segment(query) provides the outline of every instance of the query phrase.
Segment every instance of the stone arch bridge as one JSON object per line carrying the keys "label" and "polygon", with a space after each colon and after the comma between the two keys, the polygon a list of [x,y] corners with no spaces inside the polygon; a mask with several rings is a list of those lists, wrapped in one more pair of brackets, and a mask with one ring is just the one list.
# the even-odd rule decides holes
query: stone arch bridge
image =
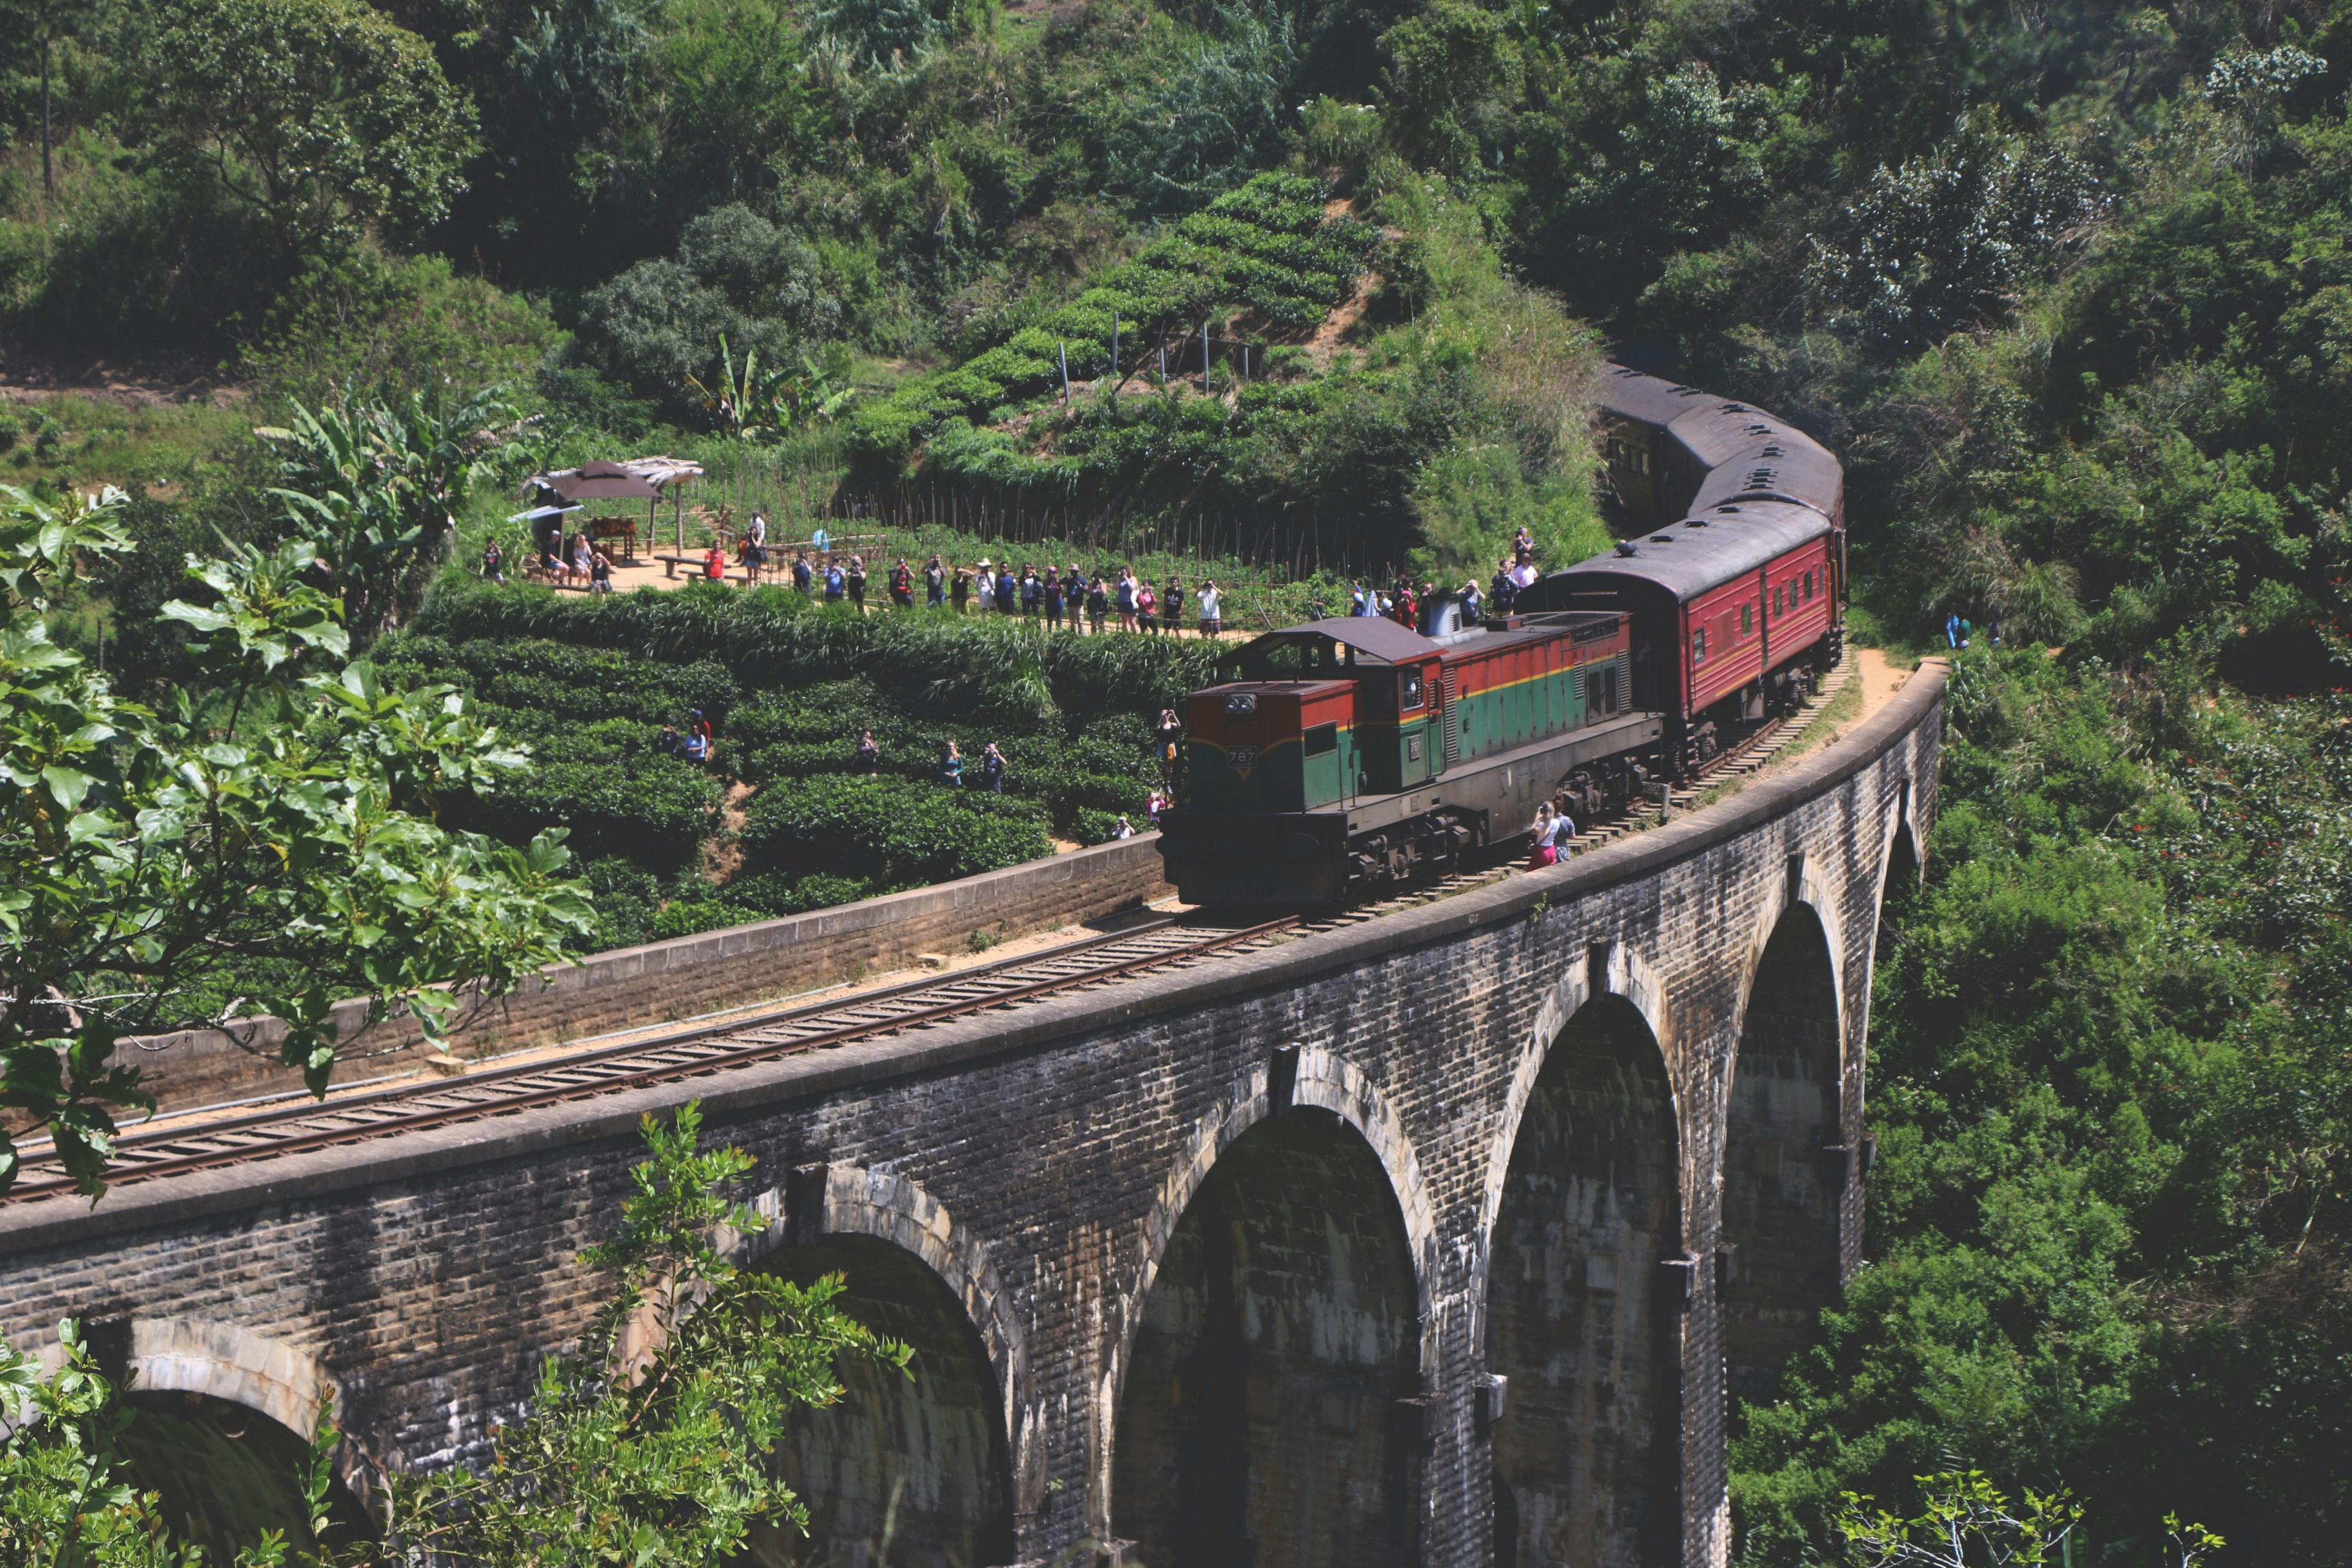
{"label": "stone arch bridge", "polygon": [[1717,804],[1549,870],[1244,955],[735,1072],[121,1188],[95,1208],[54,1201],[0,1205],[0,1326],[24,1344],[70,1313],[95,1321],[147,1387],[301,1426],[320,1388],[340,1389],[355,1482],[373,1466],[462,1460],[529,1388],[536,1357],[575,1336],[600,1287],[572,1260],[611,1223],[643,1114],[700,1095],[713,1132],[759,1157],[771,1228],[745,1244],[764,1268],[847,1272],[858,1314],[921,1352],[913,1383],[857,1376],[838,1407],[803,1418],[783,1462],[815,1514],[814,1538],[761,1542],[762,1562],[929,1568],[1118,1560],[1172,1565],[1720,1564],[1728,1553],[1726,1419],[1741,1392],[1766,1389],[1860,1259],[1864,1048],[1876,930],[1888,887],[1916,874],[1935,798],[1944,668],[1932,662],[1850,736]]}

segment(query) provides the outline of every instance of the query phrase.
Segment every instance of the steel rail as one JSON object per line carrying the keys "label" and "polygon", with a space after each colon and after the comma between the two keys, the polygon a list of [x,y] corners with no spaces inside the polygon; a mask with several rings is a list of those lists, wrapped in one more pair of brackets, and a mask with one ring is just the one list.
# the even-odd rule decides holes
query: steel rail
{"label": "steel rail", "polygon": [[[1175,916],[1162,916],[1114,931],[966,969],[930,974],[874,990],[762,1011],[738,1010],[671,1031],[649,1025],[621,1032],[634,1037],[621,1043],[567,1053],[558,1060],[531,1048],[531,1060],[467,1071],[460,1082],[469,1088],[562,1067],[585,1066],[615,1057],[686,1045],[718,1037],[777,1026],[810,1017],[881,1005],[914,993],[967,984],[1006,971],[1055,962],[1081,952],[1164,930],[1178,923]],[[114,1144],[118,1159],[150,1148],[324,1114],[351,1111],[386,1101],[413,1099],[421,1093],[457,1087],[456,1082],[406,1079],[323,1101],[297,1091],[274,1106],[236,1116],[191,1121],[215,1107],[196,1106],[173,1113],[169,1124],[119,1135]],[[40,1158],[53,1144],[46,1140],[21,1145],[29,1159]]]}
{"label": "steel rail", "polygon": [[[720,1026],[708,1026],[581,1056],[565,1056],[446,1080],[396,1085],[346,1101],[312,1102],[275,1111],[144,1134],[132,1160],[109,1169],[108,1184],[118,1185],[400,1134],[723,1071],[1052,996],[1262,940],[1297,924],[1297,917],[1285,917],[1157,951],[1088,964],[1072,973],[1048,976],[920,1006],[827,1025],[823,1018],[864,1011],[923,993],[961,989],[979,981],[1062,963],[1077,954],[1157,934],[1176,924],[1173,918],[966,971]],[[22,1179],[1,1203],[13,1204],[73,1192],[75,1184],[61,1173]],[[784,1037],[744,1040],[747,1035],[797,1024],[814,1026]],[[220,1142],[226,1144],[170,1154],[170,1147]],[[403,1111],[402,1102],[457,1100]]]}

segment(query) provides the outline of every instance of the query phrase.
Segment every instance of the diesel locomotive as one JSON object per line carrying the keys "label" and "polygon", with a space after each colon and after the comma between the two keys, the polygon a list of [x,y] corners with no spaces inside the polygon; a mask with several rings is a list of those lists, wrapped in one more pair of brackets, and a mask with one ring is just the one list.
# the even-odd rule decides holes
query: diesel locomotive
{"label": "diesel locomotive", "polygon": [[1464,625],[1454,599],[1428,608],[1420,630],[1365,617],[1318,620],[1268,634],[1236,650],[1234,678],[1185,698],[1185,801],[1160,817],[1165,873],[1188,902],[1224,906],[1332,907],[1352,902],[1526,830],[1539,803],[1562,797],[1572,816],[1588,820],[1689,775],[1748,729],[1801,700],[1841,655],[1847,588],[1843,471],[1833,456],[1793,426],[1750,405],[1611,365],[1601,395],[1607,470],[1620,517],[1637,526],[1612,552],[1545,576],[1519,593],[1510,614]]}

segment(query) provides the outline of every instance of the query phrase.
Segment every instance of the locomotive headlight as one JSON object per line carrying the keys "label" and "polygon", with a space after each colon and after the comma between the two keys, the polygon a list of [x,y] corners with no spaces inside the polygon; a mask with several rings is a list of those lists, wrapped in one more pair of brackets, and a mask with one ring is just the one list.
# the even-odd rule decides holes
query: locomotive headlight
{"label": "locomotive headlight", "polygon": [[1243,693],[1229,695],[1224,700],[1224,712],[1229,719],[1254,719],[1256,712],[1256,700],[1255,694]]}

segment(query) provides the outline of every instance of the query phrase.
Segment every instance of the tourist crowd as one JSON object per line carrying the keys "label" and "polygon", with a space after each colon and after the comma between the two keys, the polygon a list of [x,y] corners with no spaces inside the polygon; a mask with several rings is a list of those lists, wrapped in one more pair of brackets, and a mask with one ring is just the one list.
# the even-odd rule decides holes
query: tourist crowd
{"label": "tourist crowd", "polygon": [[[894,607],[950,608],[963,614],[1018,616],[1054,630],[1179,635],[1189,626],[1203,637],[1223,635],[1224,593],[1213,580],[1202,579],[1188,590],[1181,575],[1171,571],[1160,585],[1125,563],[1090,569],[1074,562],[1065,566],[981,559],[971,564],[950,563],[936,552],[918,569],[899,555],[883,574],[882,597]],[[863,554],[833,550],[824,530],[817,529],[809,547],[795,547],[789,561],[772,560],[765,515],[757,510],[739,535],[720,523],[701,561],[709,581],[725,582],[730,565],[729,537],[748,586],[773,579],[815,600],[866,610],[873,578]],[[1485,592],[1474,576],[1448,593],[1433,581],[1401,578],[1387,591],[1360,577],[1349,584],[1349,616],[1388,618],[1410,628],[1435,630],[1442,603],[1455,600],[1461,626],[1511,613],[1518,595],[1538,578],[1532,537],[1521,528]],[[540,548],[539,571],[549,582],[609,593],[614,563],[603,547],[583,531],[547,533]],[[504,582],[502,552],[494,540],[484,551],[479,570],[485,578]],[[1318,598],[1314,618],[1328,613]]]}

